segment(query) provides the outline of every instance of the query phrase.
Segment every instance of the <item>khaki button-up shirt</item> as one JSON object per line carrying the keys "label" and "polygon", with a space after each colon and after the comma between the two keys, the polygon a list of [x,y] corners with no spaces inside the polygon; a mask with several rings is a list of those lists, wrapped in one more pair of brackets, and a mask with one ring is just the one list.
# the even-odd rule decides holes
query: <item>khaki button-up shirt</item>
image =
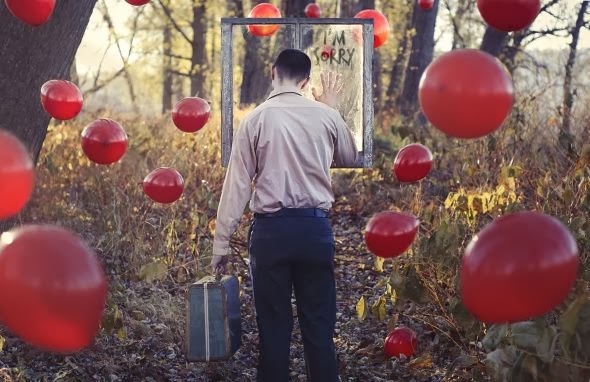
{"label": "khaki button-up shirt", "polygon": [[331,184],[330,168],[333,163],[342,167],[353,166],[357,160],[358,152],[351,132],[338,112],[324,104],[302,96],[298,88],[283,86],[272,91],[268,99],[244,118],[234,136],[230,158],[218,209],[213,250],[213,255],[227,255],[229,251],[229,242],[243,214],[244,208],[249,199],[251,212],[260,213],[269,213],[285,208],[317,208],[329,210],[334,200]]}

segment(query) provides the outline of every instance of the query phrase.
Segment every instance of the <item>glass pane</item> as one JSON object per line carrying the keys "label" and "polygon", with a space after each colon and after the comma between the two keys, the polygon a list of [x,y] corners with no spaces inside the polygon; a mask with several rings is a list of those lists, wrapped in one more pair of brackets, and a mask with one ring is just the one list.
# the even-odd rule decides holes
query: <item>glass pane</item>
{"label": "glass pane", "polygon": [[[273,35],[260,37],[251,34],[246,25],[233,25],[233,40],[232,44],[233,52],[233,103],[234,129],[237,129],[241,120],[247,113],[266,100],[271,90],[270,67],[276,57],[282,49],[295,47],[295,25],[281,24]],[[271,25],[260,25],[260,27],[267,28]]]}
{"label": "glass pane", "polygon": [[311,97],[311,88],[315,87],[319,92],[321,88],[320,71],[334,71],[343,75],[344,85],[339,110],[348,125],[353,131],[355,142],[359,151],[363,151],[363,62],[362,25],[341,25],[318,24],[314,25],[301,25],[301,39],[303,50],[310,56],[312,63],[311,83],[307,90],[307,96]]}

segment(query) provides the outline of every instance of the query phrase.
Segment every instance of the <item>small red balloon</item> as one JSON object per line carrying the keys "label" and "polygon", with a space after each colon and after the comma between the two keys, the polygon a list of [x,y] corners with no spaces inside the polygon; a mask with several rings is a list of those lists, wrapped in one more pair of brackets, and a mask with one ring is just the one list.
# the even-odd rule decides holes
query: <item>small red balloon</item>
{"label": "small red balloon", "polygon": [[82,148],[87,157],[92,161],[96,163],[105,165],[114,163],[120,160],[126,152],[128,145],[128,138],[126,133],[119,123],[108,119],[101,119],[93,122],[86,126],[82,132]]}
{"label": "small red balloon", "polygon": [[364,236],[367,247],[371,252],[377,256],[385,258],[390,258],[398,256],[405,252],[413,242],[417,234],[419,223],[418,219],[410,214],[387,211],[373,215],[367,224]]}
{"label": "small red balloon", "polygon": [[321,16],[321,10],[319,6],[315,3],[311,3],[306,6],[304,11],[307,17],[310,18],[320,18]]}
{"label": "small red balloon", "polygon": [[399,151],[394,160],[393,171],[399,182],[415,182],[420,180],[427,176],[431,169],[433,162],[433,158],[432,154],[428,148],[420,144],[415,143],[406,146]]}
{"label": "small red balloon", "polygon": [[[248,15],[248,18],[282,18],[280,11],[277,7],[272,4],[268,3],[260,3],[253,8]],[[256,25],[247,25],[247,29],[252,35],[260,37],[269,36],[275,33],[279,29],[279,25],[273,24],[260,24]]]}
{"label": "small red balloon", "polygon": [[418,4],[422,10],[428,10],[432,8],[434,4],[434,0],[418,0]]}
{"label": "small red balloon", "polygon": [[146,176],[143,182],[143,188],[146,195],[156,202],[164,204],[172,203],[180,198],[184,190],[184,182],[183,178],[179,172],[171,168],[163,167],[155,170]]}
{"label": "small red balloon", "polygon": [[56,0],[5,0],[5,3],[9,11],[18,19],[32,26],[40,26],[46,23],[51,16],[55,8]]}
{"label": "small red balloon", "polygon": [[510,112],[513,104],[513,97],[514,91],[512,81],[504,66],[494,57],[482,51],[470,49],[459,49],[443,54],[432,62],[426,69],[422,76],[419,87],[419,98],[421,107],[425,115],[432,125],[450,136],[461,138],[477,138],[487,135],[500,127]]}
{"label": "small red balloon", "polygon": [[187,97],[177,103],[174,107],[172,113],[172,119],[177,128],[185,132],[193,133],[203,128],[209,119],[211,109],[209,103],[205,100],[198,97]]}
{"label": "small red balloon", "polygon": [[107,282],[102,268],[93,251],[76,235],[62,228],[46,225],[32,225],[18,228],[0,235],[0,321],[18,336],[31,345],[48,350],[62,352],[74,352],[88,346],[92,341],[99,327],[107,293]]}
{"label": "small red balloon", "polygon": [[545,314],[563,301],[571,289],[576,279],[579,261],[576,241],[565,225],[553,217],[538,212],[517,212],[497,219],[483,228],[467,246],[460,270],[460,288],[463,302],[467,309],[478,319],[487,323],[501,323],[522,321]]}
{"label": "small red balloon", "polygon": [[398,327],[389,333],[386,338],[384,344],[384,352],[389,357],[395,357],[399,358],[402,354],[409,359],[414,353],[418,345],[417,337],[414,331],[406,327]]}
{"label": "small red balloon", "polygon": [[141,6],[146,4],[150,2],[152,0],[125,0],[130,4],[136,6]]}
{"label": "small red balloon", "polygon": [[63,80],[50,80],[43,85],[41,89],[41,102],[43,107],[53,118],[61,120],[68,120],[77,116],[82,109],[83,103],[83,97],[81,92],[75,84],[69,81]]}
{"label": "small red balloon", "polygon": [[334,47],[329,45],[326,45],[322,47],[321,53],[320,55],[322,60],[325,61],[329,60],[331,58],[335,56],[336,51]]}
{"label": "small red balloon", "polygon": [[498,30],[506,32],[518,31],[523,29],[532,24],[535,19],[540,12],[541,4],[540,0],[478,0],[477,4],[479,12],[486,23]]}
{"label": "small red balloon", "polygon": [[32,193],[34,184],[34,166],[31,158],[27,150],[20,140],[10,133],[6,131],[0,130],[0,220],[5,219],[18,213],[27,203]]}
{"label": "small red balloon", "polygon": [[363,18],[368,19],[372,18],[374,21],[374,48],[378,48],[382,45],[388,40],[389,36],[390,27],[387,19],[380,11],[371,9],[367,9],[359,12],[353,17],[358,18]]}

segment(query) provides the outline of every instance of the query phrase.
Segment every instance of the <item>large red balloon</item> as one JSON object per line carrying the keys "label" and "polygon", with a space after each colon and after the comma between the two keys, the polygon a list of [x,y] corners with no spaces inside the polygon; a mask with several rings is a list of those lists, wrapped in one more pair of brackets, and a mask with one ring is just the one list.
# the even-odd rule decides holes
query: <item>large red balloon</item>
{"label": "large red balloon", "polygon": [[0,321],[18,336],[28,343],[44,349],[61,352],[73,352],[88,346],[92,341],[99,327],[107,293],[107,283],[101,266],[92,250],[76,235],[62,228],[46,225],[32,225],[18,228],[0,235]]}
{"label": "large red balloon", "polygon": [[432,62],[423,73],[419,87],[419,98],[421,107],[428,120],[438,129],[453,137],[464,138],[476,138],[484,136],[499,128],[510,112],[513,104],[513,97],[514,91],[512,81],[504,66],[494,57],[482,51],[469,49],[462,49],[445,53]]}
{"label": "large red balloon", "polygon": [[206,124],[209,119],[211,109],[209,103],[205,100],[198,97],[187,97],[177,103],[174,107],[172,113],[172,118],[175,125],[182,131],[191,133],[200,130]]}
{"label": "large red balloon", "polygon": [[321,10],[319,6],[315,3],[311,3],[306,6],[304,11],[307,17],[310,18],[320,18],[321,16]]}
{"label": "large red balloon", "polygon": [[487,24],[501,31],[509,32],[523,29],[531,24],[536,18],[540,11],[541,4],[540,0],[478,0],[477,4],[479,12]]}
{"label": "large red balloon", "polygon": [[8,9],[15,17],[32,26],[40,26],[46,23],[51,16],[55,8],[56,0],[5,0],[5,3]]}
{"label": "large red balloon", "polygon": [[[260,3],[253,8],[248,15],[248,18],[280,18],[282,17],[279,9],[275,6],[269,3]],[[252,35],[260,37],[273,35],[279,29],[279,25],[273,24],[259,24],[257,25],[247,25],[247,29]]]}
{"label": "large red balloon", "polygon": [[415,182],[420,180],[427,176],[431,169],[433,162],[433,158],[432,154],[428,148],[420,144],[414,143],[415,144],[410,144],[402,148],[395,157],[393,168],[393,172],[399,182]]}
{"label": "large red balloon", "polygon": [[111,164],[116,162],[122,158],[126,151],[128,146],[128,138],[126,133],[120,124],[112,120],[106,119],[101,119],[93,122],[85,127],[82,133],[82,148],[87,157],[92,161],[99,164]]}
{"label": "large red balloon", "polygon": [[519,212],[496,219],[474,237],[466,249],[460,272],[460,288],[463,301],[467,309],[473,313],[476,318],[486,323],[500,323],[521,321],[544,314],[562,302],[575,282],[578,268],[578,250],[576,242],[569,231],[559,220],[544,214],[533,212]]}
{"label": "large red balloon", "polygon": [[389,357],[400,357],[402,354],[408,358],[412,356],[417,348],[418,344],[417,337],[414,331],[406,327],[402,327],[395,328],[395,329],[389,333],[384,342],[384,352]]}
{"label": "large red balloon", "polygon": [[388,40],[389,36],[390,27],[387,19],[380,11],[371,9],[362,10],[353,17],[358,18],[373,19],[374,25],[374,48],[378,48],[382,45]]}
{"label": "large red balloon", "polygon": [[34,182],[34,166],[31,158],[27,150],[20,140],[7,131],[0,130],[0,220],[14,215],[20,211],[29,200],[33,190]]}
{"label": "large red balloon", "polygon": [[418,4],[422,10],[428,10],[432,8],[434,4],[434,0],[418,0]]}
{"label": "large red balloon", "polygon": [[136,6],[141,6],[146,4],[150,2],[152,0],[125,0],[130,4]]}
{"label": "large red balloon", "polygon": [[374,254],[379,257],[388,258],[399,256],[408,249],[416,237],[419,225],[419,221],[414,216],[409,214],[387,211],[378,213],[371,217],[367,224],[364,236],[367,247]]}
{"label": "large red balloon", "polygon": [[44,109],[54,118],[61,120],[68,120],[77,116],[82,109],[83,103],[83,97],[81,92],[75,84],[69,81],[63,80],[50,80],[43,85],[41,89],[41,102]]}
{"label": "large red balloon", "polygon": [[163,167],[155,170],[146,176],[143,182],[143,188],[146,195],[156,202],[164,204],[172,203],[179,199],[184,190],[184,182],[183,178],[179,172],[171,168]]}

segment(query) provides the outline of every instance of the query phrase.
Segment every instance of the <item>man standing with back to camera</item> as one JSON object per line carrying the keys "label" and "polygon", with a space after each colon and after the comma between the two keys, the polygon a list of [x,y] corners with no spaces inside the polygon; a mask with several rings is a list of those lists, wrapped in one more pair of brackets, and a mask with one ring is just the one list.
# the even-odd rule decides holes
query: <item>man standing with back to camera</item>
{"label": "man standing with back to camera", "polygon": [[343,84],[340,76],[333,73],[321,73],[322,93],[311,90],[315,101],[301,95],[310,81],[311,59],[302,51],[287,48],[279,54],[271,68],[272,90],[269,98],[245,117],[235,135],[218,211],[211,264],[215,272],[223,273],[228,260],[230,238],[239,223],[248,199],[254,216],[248,240],[253,291],[259,334],[259,358],[257,380],[264,382],[281,382],[289,380],[290,346],[293,324],[291,297],[294,288],[309,382],[330,382],[339,380],[333,336],[336,318],[336,298],[334,272],[334,237],[327,215],[334,199],[331,187],[330,167],[333,163],[342,167],[353,166],[357,159],[357,150],[351,132],[336,109]]}

